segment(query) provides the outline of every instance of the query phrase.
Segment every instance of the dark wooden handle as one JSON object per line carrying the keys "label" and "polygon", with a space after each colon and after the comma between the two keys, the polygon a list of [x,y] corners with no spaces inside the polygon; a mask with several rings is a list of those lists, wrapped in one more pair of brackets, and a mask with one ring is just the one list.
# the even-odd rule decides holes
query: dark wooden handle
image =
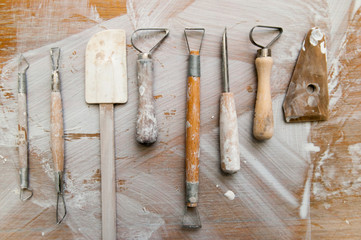
{"label": "dark wooden handle", "polygon": [[264,140],[269,139],[273,136],[274,128],[274,124],[272,108],[272,104],[270,82],[270,77],[273,61],[271,57],[258,57],[255,61],[257,71],[258,79],[257,97],[256,101],[253,128],[253,133],[255,138],[259,140]]}
{"label": "dark wooden handle", "polygon": [[51,95],[51,144],[52,154],[54,165],[54,169],[56,172],[64,170],[64,141],[63,134],[64,136],[63,123],[63,118],[62,101],[60,92],[52,92]]}
{"label": "dark wooden handle", "polygon": [[137,60],[138,85],[139,93],[139,99],[138,112],[136,126],[136,139],[139,143],[147,145],[154,143],[157,139],[158,133],[157,120],[155,114],[155,107],[153,95],[153,60],[148,58],[149,59],[141,59]]}
{"label": "dark wooden handle", "polygon": [[239,140],[238,135],[238,126],[236,110],[234,98],[233,93],[227,92],[222,94],[220,101],[220,144],[221,164],[221,168],[224,172],[229,173],[234,173],[240,170]]}

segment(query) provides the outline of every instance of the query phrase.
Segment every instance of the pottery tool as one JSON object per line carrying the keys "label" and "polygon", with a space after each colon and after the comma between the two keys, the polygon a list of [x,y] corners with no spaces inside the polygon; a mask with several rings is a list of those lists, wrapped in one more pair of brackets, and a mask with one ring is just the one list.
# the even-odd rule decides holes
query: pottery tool
{"label": "pottery tool", "polygon": [[[201,222],[197,208],[198,202],[199,174],[199,159],[200,151],[199,147],[200,137],[200,52],[205,31],[205,28],[186,28],[184,32],[187,46],[189,53],[188,80],[187,89],[187,100],[186,123],[186,208],[183,220],[183,228],[196,229],[201,227]],[[198,50],[191,50],[189,44],[187,35],[195,37],[194,34],[201,35],[200,42]]]}
{"label": "pottery tool", "polygon": [[114,104],[127,102],[127,79],[126,56],[126,34],[124,30],[118,29],[112,29],[99,32],[92,36],[86,47],[85,82],[85,95],[87,104],[99,104],[100,122],[101,183],[102,217],[102,239],[116,239],[116,202],[115,167],[114,121]]}
{"label": "pottery tool", "polygon": [[29,68],[29,64],[23,55],[21,55],[19,60],[18,69],[18,135],[19,133],[18,140],[19,162],[20,190],[20,200],[24,201],[32,197],[33,193],[29,186],[28,150],[28,132],[27,109],[27,87],[26,72]]}
{"label": "pottery tool", "polygon": [[[52,63],[52,81],[51,85],[52,89],[51,96],[51,144],[52,156],[54,164],[55,179],[57,194],[56,217],[57,224],[61,223],[65,217],[67,213],[64,197],[63,186],[64,157],[64,134],[63,119],[62,100],[60,90],[59,66],[60,52],[60,48],[55,47],[50,49],[50,55]],[[59,218],[60,210],[59,206],[62,202],[63,208],[63,214],[61,218]]]}
{"label": "pottery tool", "polygon": [[296,122],[313,121],[328,120],[328,108],[329,100],[327,74],[327,62],[325,36],[319,28],[311,28],[308,32],[303,42],[303,45],[298,58],[287,92],[283,105],[284,113],[286,122]]}
{"label": "pottery tool", "polygon": [[[159,46],[168,35],[169,34],[169,30],[165,28],[145,28],[141,29],[134,31],[131,37],[131,42],[134,48],[139,51],[137,63],[137,74],[139,93],[139,101],[137,118],[136,125],[136,140],[140,143],[145,145],[149,145],[156,142],[158,134],[157,120],[155,114],[155,105],[153,95],[153,80],[154,76],[153,71],[153,60],[151,55],[155,49]],[[151,31],[164,32],[163,37],[148,51],[144,52],[137,47],[134,43],[134,37],[140,38],[139,37],[140,32],[148,34]]]}
{"label": "pottery tool", "polygon": [[230,92],[228,62],[227,32],[227,29],[225,29],[222,39],[222,64],[223,86],[223,91],[221,95],[220,102],[220,144],[221,166],[222,171],[226,173],[234,173],[240,170],[240,159],[239,146],[238,131],[237,116],[234,97],[232,92]]}
{"label": "pottery tool", "polygon": [[[251,29],[249,36],[252,43],[256,46],[262,48],[257,51],[257,57],[255,63],[257,71],[258,79],[257,96],[256,101],[253,128],[253,134],[256,139],[261,140],[265,140],[269,139],[273,136],[274,128],[274,124],[272,108],[272,104],[270,82],[271,69],[273,64],[273,60],[271,56],[271,46],[281,35],[284,30],[280,27],[265,26],[257,25]],[[262,28],[273,29],[279,31],[279,34],[270,42],[265,47],[255,42],[253,36],[253,31],[257,28]]]}

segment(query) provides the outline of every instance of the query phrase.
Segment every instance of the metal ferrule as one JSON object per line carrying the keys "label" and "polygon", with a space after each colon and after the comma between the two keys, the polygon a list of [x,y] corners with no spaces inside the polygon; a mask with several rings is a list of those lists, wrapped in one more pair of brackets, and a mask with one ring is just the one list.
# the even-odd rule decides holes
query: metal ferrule
{"label": "metal ferrule", "polygon": [[63,172],[61,171],[59,171],[55,173],[55,178],[56,190],[57,192],[62,194],[63,192]]}
{"label": "metal ferrule", "polygon": [[57,70],[53,70],[52,73],[52,91],[55,92],[60,92],[60,86],[59,71]]}
{"label": "metal ferrule", "polygon": [[18,76],[18,93],[26,93],[26,74],[24,73],[20,73],[19,71]]}
{"label": "metal ferrule", "polygon": [[23,189],[28,189],[29,185],[28,178],[28,168],[21,168],[19,169],[20,183],[20,188]]}
{"label": "metal ferrule", "polygon": [[138,60],[143,59],[151,59],[152,57],[150,53],[139,53],[138,56]]}
{"label": "metal ferrule", "polygon": [[257,52],[257,58],[260,57],[271,57],[271,49],[267,48],[261,48],[263,49],[258,49]]}
{"label": "metal ferrule", "polygon": [[195,206],[198,202],[198,194],[199,184],[198,182],[194,183],[190,182],[186,182],[186,201],[187,205],[192,206],[192,205]]}
{"label": "metal ferrule", "polygon": [[191,54],[190,56],[189,54],[189,63],[188,76],[196,77],[200,77],[200,55],[195,55]]}

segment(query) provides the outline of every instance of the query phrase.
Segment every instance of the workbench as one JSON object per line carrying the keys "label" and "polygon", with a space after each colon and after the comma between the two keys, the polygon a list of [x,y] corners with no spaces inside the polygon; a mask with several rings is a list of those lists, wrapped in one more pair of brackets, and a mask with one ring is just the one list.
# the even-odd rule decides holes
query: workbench
{"label": "workbench", "polygon": [[[70,0],[60,1],[38,0],[1,0],[0,5],[0,208],[0,239],[101,239],[99,115],[98,106],[85,104],[84,95],[84,59],[86,45],[92,35],[104,29],[122,28],[127,32],[128,103],[115,106],[117,227],[117,238],[125,239],[361,239],[361,112],[360,108],[361,92],[361,14],[360,1],[346,0],[306,1],[245,1],[233,0],[221,1],[191,0],[179,1]],[[309,29],[318,26],[326,35],[330,105],[329,121],[308,123],[285,123],[283,115],[282,104],[305,35]],[[201,55],[201,101],[200,180],[199,211],[203,227],[196,231],[188,231],[181,228],[185,202],[185,120],[187,65],[188,54],[183,33],[185,27],[202,27],[206,29]],[[153,55],[155,72],[154,93],[159,130],[158,142],[151,146],[140,146],[135,139],[135,124],[138,101],[136,70],[137,51],[130,45],[130,35],[136,29],[146,27],[168,27],[171,34]],[[257,48],[250,43],[248,33],[254,25],[282,26],[284,31],[281,37],[272,47],[273,66],[271,81],[275,133],[271,140],[260,142],[252,137],[252,124],[257,85],[257,79],[254,63]],[[55,218],[56,196],[53,167],[50,146],[50,118],[51,66],[49,49],[56,46],[61,48],[60,72],[64,114],[65,144],[65,199],[69,213],[63,223],[57,226]],[[241,157],[241,171],[232,175],[223,174],[220,169],[219,140],[219,99],[221,91],[221,39],[225,26],[228,31],[230,86],[236,100]],[[31,65],[27,73],[28,86],[29,148],[30,186],[34,192],[33,197],[23,203],[19,198],[17,103],[17,66],[21,52]],[[233,200],[223,195],[230,190],[236,195]]]}

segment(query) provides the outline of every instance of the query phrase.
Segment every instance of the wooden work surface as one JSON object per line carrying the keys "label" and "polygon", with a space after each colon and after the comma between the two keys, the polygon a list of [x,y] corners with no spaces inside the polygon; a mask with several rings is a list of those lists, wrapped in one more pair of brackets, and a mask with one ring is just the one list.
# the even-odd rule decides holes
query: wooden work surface
{"label": "wooden work surface", "polygon": [[[117,237],[121,239],[361,239],[361,112],[360,108],[361,92],[360,78],[361,72],[361,14],[360,1],[291,1],[287,0],[273,1],[170,1],[70,0],[60,1],[38,0],[1,0],[0,5],[0,193],[0,239],[101,239],[99,116],[98,105],[86,105],[84,97],[84,54],[86,43],[95,32],[110,28],[124,28],[127,34],[129,102],[115,107],[117,206]],[[287,124],[283,120],[282,103],[305,34],[313,26],[319,26],[326,35],[330,100],[330,118],[327,122]],[[184,27],[205,27],[206,33],[201,54],[201,144],[200,167],[200,202],[199,207],[203,228],[198,231],[187,231],[180,229],[184,209],[185,111],[187,64],[187,52],[183,34]],[[158,142],[150,147],[139,146],[135,140],[135,124],[138,99],[135,68],[137,51],[130,45],[129,36],[135,29],[143,27],[169,27],[170,35],[154,53],[155,73],[154,93],[160,132]],[[271,80],[275,127],[274,137],[266,142],[257,142],[251,135],[256,83],[254,60],[257,48],[250,43],[247,32],[257,24],[284,27],[284,33],[272,48],[274,63]],[[225,26],[228,26],[229,62],[231,87],[236,101],[241,152],[241,171],[231,176],[222,174],[220,170],[218,122],[221,75],[220,55],[221,37]],[[51,69],[49,51],[54,45],[62,48],[60,73],[63,99],[65,136],[65,198],[68,208],[68,216],[60,226],[55,224],[56,195],[50,147],[50,79]],[[30,186],[34,191],[34,196],[26,202],[19,201],[19,187],[17,141],[17,61],[21,51],[30,63],[28,74],[28,91]],[[223,195],[229,190],[236,194],[232,201]]]}

